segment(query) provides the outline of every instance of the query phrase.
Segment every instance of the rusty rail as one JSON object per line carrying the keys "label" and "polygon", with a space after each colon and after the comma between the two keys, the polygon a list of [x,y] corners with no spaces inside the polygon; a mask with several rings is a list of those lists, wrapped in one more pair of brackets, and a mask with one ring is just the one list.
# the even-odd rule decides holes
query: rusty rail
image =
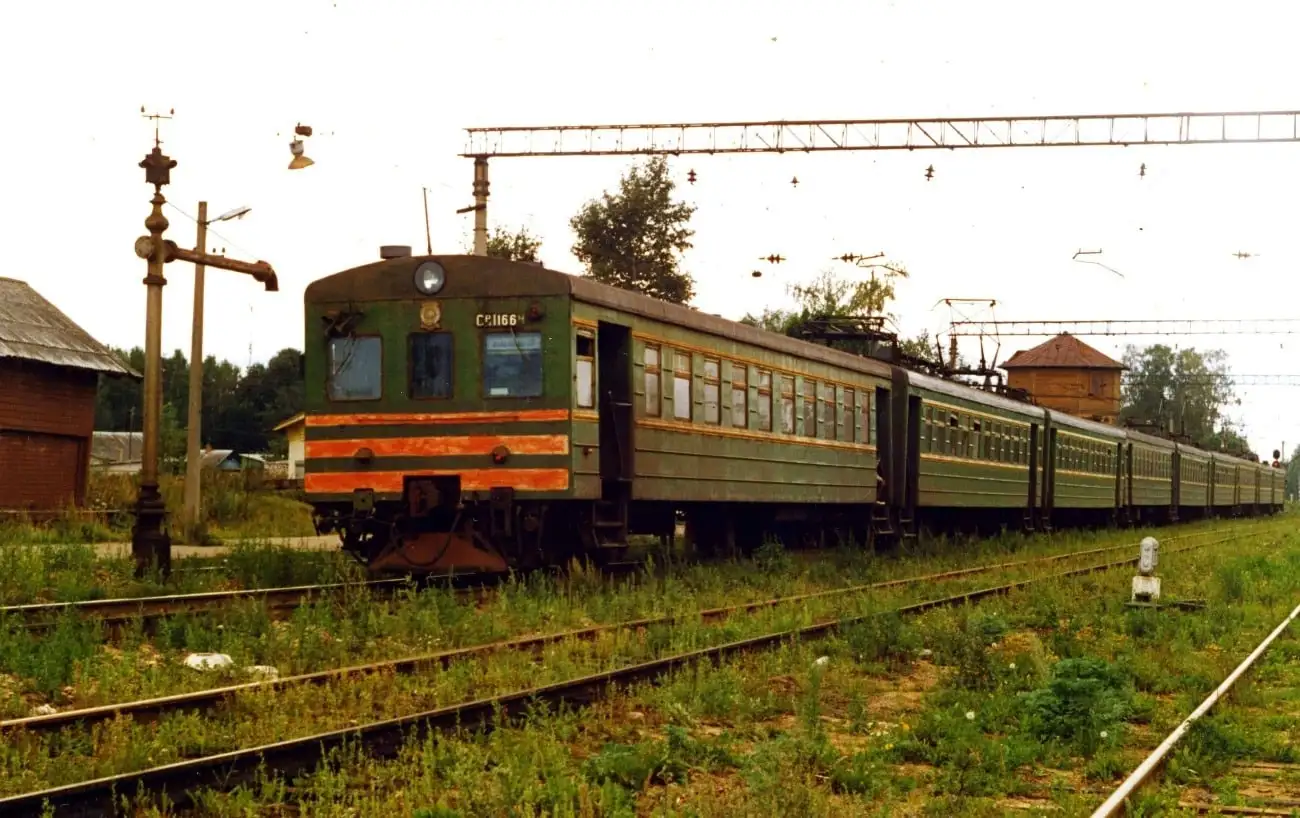
{"label": "rusty rail", "polygon": [[569,639],[590,640],[606,633],[672,624],[695,617],[708,621],[776,606],[919,583],[950,579],[1032,564],[1049,563],[1130,548],[1130,543],[1068,553],[948,571],[765,600],[732,606],[704,609],[688,614],[659,616],[450,649],[434,653],[313,672],[266,681],[255,681],[154,698],[0,721],[0,733],[20,729],[41,732],[56,731],[80,722],[86,726],[122,716],[137,718],[155,718],[170,712],[212,708],[242,692],[274,691],[301,685],[329,683],[348,677],[383,672],[410,674],[437,666],[447,667],[456,662],[500,651],[534,650]]}
{"label": "rusty rail", "polygon": [[[1137,563],[1137,556],[903,606],[889,611],[824,622],[731,642],[554,683],[361,725],[92,780],[0,799],[0,814],[8,815],[95,814],[112,807],[115,793],[144,791],[166,795],[174,807],[192,805],[191,791],[201,787],[231,789],[253,778],[264,765],[289,776],[312,769],[328,752],[351,741],[361,740],[377,757],[394,755],[408,735],[422,736],[436,730],[491,729],[494,718],[518,715],[532,702],[587,704],[612,685],[660,679],[664,674],[708,660],[719,660],[757,650],[766,649],[793,639],[820,638],[840,628],[854,626],[883,615],[907,615],[973,602],[1049,581],[1084,575]],[[1245,534],[1213,542],[1191,545],[1169,553],[1184,553],[1250,535]]]}
{"label": "rusty rail", "polygon": [[1092,818],[1105,818],[1120,814],[1127,800],[1141,785],[1145,783],[1196,721],[1206,714],[1236,683],[1267,650],[1276,639],[1300,614],[1299,604],[1224,680],[1193,712],[1170,733],[1165,739],[1092,814]]}

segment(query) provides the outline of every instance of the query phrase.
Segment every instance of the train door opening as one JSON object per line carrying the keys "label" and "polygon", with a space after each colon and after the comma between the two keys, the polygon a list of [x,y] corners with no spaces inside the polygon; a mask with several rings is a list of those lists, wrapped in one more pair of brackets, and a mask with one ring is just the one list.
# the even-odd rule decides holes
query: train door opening
{"label": "train door opening", "polygon": [[878,460],[877,501],[892,507],[896,504],[893,502],[894,492],[893,444],[894,440],[890,418],[891,395],[890,390],[879,387],[875,391],[875,398],[874,402],[877,455]]}
{"label": "train door opening", "polygon": [[1051,532],[1052,528],[1052,520],[1054,507],[1058,430],[1054,428],[1048,428],[1046,436],[1046,443],[1044,455],[1043,474],[1044,478],[1043,485],[1042,530]]}
{"label": "train door opening", "polygon": [[634,470],[634,434],[632,368],[633,355],[631,329],[627,326],[602,321],[598,323],[596,347],[600,471],[602,495],[595,507],[593,521],[595,544],[607,553],[621,552],[626,546],[629,529],[630,508]]}
{"label": "train door opening", "polygon": [[629,327],[601,321],[597,326],[597,381],[600,398],[598,403],[600,470],[606,500],[618,499],[608,496],[611,488],[631,481],[634,473],[633,450],[632,335]]}
{"label": "train door opening", "polygon": [[919,501],[920,438],[922,412],[922,400],[920,396],[909,395],[907,405],[906,464],[905,495],[903,502],[903,518],[907,523],[904,530],[904,535],[912,535],[917,533],[916,520]]}
{"label": "train door opening", "polygon": [[1029,531],[1037,530],[1039,517],[1038,510],[1039,495],[1038,488],[1038,475],[1041,467],[1040,460],[1040,428],[1038,424],[1031,424],[1029,437],[1028,492],[1028,501],[1025,518],[1025,529]]}

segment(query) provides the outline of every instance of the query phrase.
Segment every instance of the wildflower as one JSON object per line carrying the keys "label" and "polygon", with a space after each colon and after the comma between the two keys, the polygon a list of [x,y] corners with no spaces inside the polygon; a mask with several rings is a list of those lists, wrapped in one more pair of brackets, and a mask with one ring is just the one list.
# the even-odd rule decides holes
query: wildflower
{"label": "wildflower", "polygon": [[890,750],[892,749],[894,745],[892,743],[888,743],[884,746],[886,750]]}
{"label": "wildflower", "polygon": [[1108,738],[1108,732],[1104,730],[1100,732],[1100,738],[1104,740]]}
{"label": "wildflower", "polygon": [[973,721],[976,715],[974,711],[967,711],[965,715],[968,721]]}
{"label": "wildflower", "polygon": [[1017,665],[1013,662],[1009,664],[1009,669],[1011,670],[1015,670]]}
{"label": "wildflower", "polygon": [[829,656],[821,656],[813,662],[814,666],[819,667],[825,667],[829,662]]}
{"label": "wildflower", "polygon": [[905,732],[909,731],[910,727],[908,723],[906,722],[902,722],[901,725],[901,729]]}

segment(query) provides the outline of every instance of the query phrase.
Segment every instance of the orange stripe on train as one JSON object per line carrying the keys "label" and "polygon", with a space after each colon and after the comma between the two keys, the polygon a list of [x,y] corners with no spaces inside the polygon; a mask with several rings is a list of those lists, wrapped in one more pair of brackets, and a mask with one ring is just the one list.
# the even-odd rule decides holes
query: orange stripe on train
{"label": "orange stripe on train", "polygon": [[488,455],[498,446],[505,446],[511,454],[526,455],[566,455],[570,452],[568,435],[489,435],[485,436],[433,436],[372,439],[328,440],[306,441],[304,455],[308,458],[351,458],[362,447],[369,448],[375,457],[392,457],[396,456],[425,457],[468,455]]}
{"label": "orange stripe on train", "polygon": [[570,417],[569,409],[539,409],[532,410],[432,413],[368,413],[346,414],[309,414],[306,418],[306,425],[312,427],[328,427],[358,425],[399,425],[453,423],[510,422],[535,421],[546,422],[567,421]]}
{"label": "orange stripe on train", "polygon": [[462,491],[485,491],[494,487],[509,487],[523,491],[561,491],[569,489],[569,471],[565,469],[549,469],[501,468],[497,469],[436,470],[369,472],[343,472],[307,473],[304,479],[304,490],[308,493],[350,493],[357,489],[371,489],[378,493],[399,494],[403,491],[404,479],[410,477],[460,475]]}

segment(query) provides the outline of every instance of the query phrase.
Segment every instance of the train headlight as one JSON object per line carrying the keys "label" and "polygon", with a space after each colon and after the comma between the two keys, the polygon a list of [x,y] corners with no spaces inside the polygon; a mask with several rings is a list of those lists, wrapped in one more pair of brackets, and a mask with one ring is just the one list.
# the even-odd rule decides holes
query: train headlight
{"label": "train headlight", "polygon": [[414,281],[416,287],[423,295],[433,295],[441,290],[445,282],[445,272],[441,265],[433,261],[426,261],[415,268]]}

